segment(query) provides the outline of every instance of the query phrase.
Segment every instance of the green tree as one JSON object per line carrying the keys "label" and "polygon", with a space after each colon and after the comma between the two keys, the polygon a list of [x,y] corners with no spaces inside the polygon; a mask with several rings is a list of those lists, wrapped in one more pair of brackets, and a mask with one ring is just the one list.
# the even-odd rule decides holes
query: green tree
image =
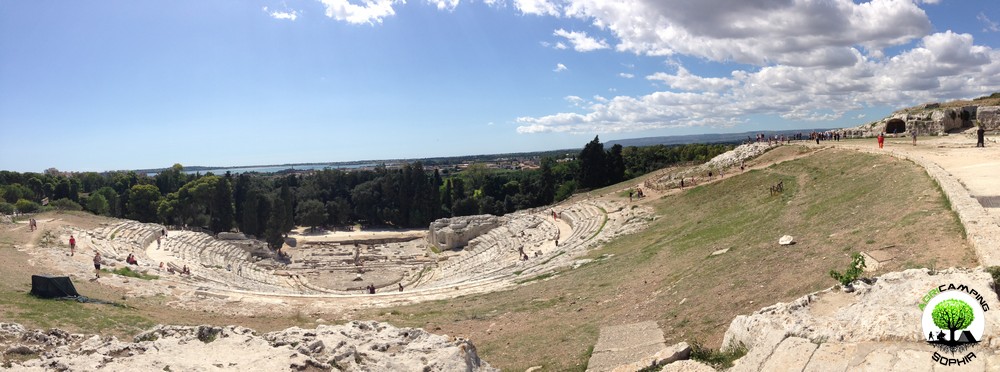
{"label": "green tree", "polygon": [[109,204],[107,200],[103,195],[96,193],[89,195],[86,201],[87,210],[95,214],[100,215],[108,215],[109,208]]}
{"label": "green tree", "polygon": [[25,199],[19,199],[15,204],[15,206],[20,213],[32,213],[37,211],[41,208],[39,204],[29,200]]}
{"label": "green tree", "polygon": [[580,172],[578,178],[581,188],[595,188],[607,185],[608,175],[607,157],[603,145],[600,141],[598,136],[595,136],[594,140],[588,143],[579,154],[580,166]]}
{"label": "green tree", "polygon": [[92,193],[91,197],[98,195],[102,196],[105,200],[107,204],[107,210],[106,214],[110,216],[117,217],[121,217],[123,214],[119,207],[119,195],[117,191],[110,187],[105,186]]}
{"label": "green tree", "polygon": [[931,313],[934,324],[940,328],[949,330],[950,334],[949,341],[955,341],[955,331],[964,329],[968,327],[974,319],[973,308],[967,303],[957,299],[947,299],[937,304]]}
{"label": "green tree", "polygon": [[625,179],[625,166],[623,156],[623,146],[619,144],[614,144],[607,155],[608,177],[608,183],[613,184],[621,182]]}
{"label": "green tree", "polygon": [[0,214],[13,214],[15,210],[15,208],[14,204],[8,203],[4,201],[0,201]]}
{"label": "green tree", "polygon": [[553,168],[553,164],[555,161],[550,157],[546,157],[541,160],[541,166],[540,168],[541,176],[538,194],[538,205],[545,205],[550,204],[555,200],[556,184],[556,180]]}
{"label": "green tree", "polygon": [[217,232],[229,231],[233,228],[234,213],[233,196],[231,183],[228,177],[219,177],[215,187],[214,195],[212,201],[210,229]]}
{"label": "green tree", "polygon": [[126,208],[128,218],[142,222],[153,222],[157,220],[157,214],[161,195],[159,189],[153,185],[135,185],[130,188],[128,195],[128,200]]}
{"label": "green tree", "polygon": [[53,201],[49,203],[49,206],[53,207],[59,210],[70,210],[77,211],[82,210],[82,206],[76,202],[68,198],[64,198],[62,199],[58,199]]}
{"label": "green tree", "polygon": [[324,223],[327,219],[327,215],[325,205],[321,202],[317,200],[306,200],[297,206],[296,214],[301,224],[308,226],[313,230]]}

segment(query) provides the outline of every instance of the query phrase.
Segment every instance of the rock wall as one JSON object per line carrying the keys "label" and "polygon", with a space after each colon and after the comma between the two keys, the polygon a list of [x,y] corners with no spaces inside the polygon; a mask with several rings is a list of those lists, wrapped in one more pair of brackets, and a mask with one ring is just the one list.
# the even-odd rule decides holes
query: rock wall
{"label": "rock wall", "polygon": [[959,108],[940,108],[935,105],[924,105],[915,110],[903,110],[892,113],[891,115],[876,122],[867,124],[852,128],[845,128],[844,132],[853,137],[873,137],[881,133],[893,133],[886,128],[891,120],[902,120],[905,124],[906,132],[916,129],[919,135],[940,135],[952,130],[974,126],[977,118],[980,122],[988,122],[987,130],[1000,128],[1000,119],[997,106],[967,106]]}
{"label": "rock wall", "polygon": [[92,370],[206,371],[210,370],[275,371],[295,370],[398,371],[499,371],[479,358],[475,346],[468,340],[427,333],[421,329],[399,328],[383,323],[368,321],[356,321],[338,326],[320,326],[315,329],[292,328],[259,336],[251,329],[235,326],[220,327],[204,326],[158,326],[135,337],[134,342],[123,342],[114,337],[74,335],[58,330],[43,331],[29,330],[17,324],[0,324],[0,345],[7,354],[39,355],[38,359],[27,360],[11,367],[20,371],[65,370],[79,371]]}
{"label": "rock wall", "polygon": [[[951,269],[935,272],[925,269],[914,269],[886,274],[877,278],[872,285],[855,282],[855,291],[849,294],[834,288],[801,297],[789,303],[780,303],[762,309],[753,314],[737,316],[731,323],[724,337],[723,346],[742,344],[748,348],[748,353],[736,362],[737,366],[733,371],[767,370],[768,363],[775,363],[776,355],[796,355],[794,347],[802,342],[832,346],[865,344],[876,349],[892,344],[903,343],[923,344],[925,340],[921,325],[922,310],[918,306],[923,296],[941,284],[963,284],[982,292],[992,309],[1000,301],[992,290],[992,276],[981,268],[973,269]],[[985,322],[986,331],[980,344],[994,350],[1000,345],[997,331],[1000,327],[1000,315],[995,311],[987,311]],[[926,362],[931,361],[928,353]]]}
{"label": "rock wall", "polygon": [[977,116],[979,123],[983,126],[985,130],[996,130],[1000,129],[1000,106],[984,106],[979,108]]}
{"label": "rock wall", "polygon": [[488,215],[480,215],[438,219],[430,224],[427,239],[429,243],[434,245],[443,250],[447,250],[464,247],[473,239],[506,222],[506,218]]}

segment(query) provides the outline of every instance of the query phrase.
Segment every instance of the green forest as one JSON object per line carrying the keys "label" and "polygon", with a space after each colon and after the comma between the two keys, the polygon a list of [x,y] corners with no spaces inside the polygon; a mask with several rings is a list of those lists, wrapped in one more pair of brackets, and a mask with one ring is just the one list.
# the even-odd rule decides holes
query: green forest
{"label": "green forest", "polygon": [[729,144],[695,144],[672,146],[623,147],[616,145],[607,150],[596,136],[573,158],[541,157],[538,169],[509,170],[488,168],[485,163],[474,163],[463,169],[452,167],[426,168],[418,161],[391,168],[380,166],[370,170],[323,170],[300,174],[187,174],[179,163],[152,176],[129,171],[65,173],[50,169],[41,174],[0,171],[0,214],[29,213],[51,210],[83,210],[94,214],[176,226],[198,227],[216,232],[239,231],[264,239],[274,247],[280,247],[284,235],[297,225],[311,227],[356,225],[406,227],[424,227],[437,218],[483,214],[501,215],[523,209],[547,205],[570,197],[573,193],[610,185],[674,164],[704,162],[732,148]]}

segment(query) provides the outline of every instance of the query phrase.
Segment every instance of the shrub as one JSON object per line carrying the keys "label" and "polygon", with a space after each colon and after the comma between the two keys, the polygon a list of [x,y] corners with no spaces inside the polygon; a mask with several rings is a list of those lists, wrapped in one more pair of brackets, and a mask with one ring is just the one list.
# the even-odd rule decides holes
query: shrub
{"label": "shrub", "polygon": [[861,274],[866,266],[864,257],[859,253],[854,253],[852,256],[852,262],[849,268],[842,274],[832,269],[829,274],[832,278],[839,281],[841,285],[846,286],[856,280]]}
{"label": "shrub", "polygon": [[0,214],[13,214],[15,209],[15,205],[2,201],[0,201]]}
{"label": "shrub", "polygon": [[67,198],[63,198],[52,201],[49,205],[59,210],[66,210],[79,211],[83,209],[80,204]]}
{"label": "shrub", "polygon": [[37,211],[40,209],[40,205],[38,203],[25,199],[19,199],[15,204],[16,209],[21,213],[32,213]]}

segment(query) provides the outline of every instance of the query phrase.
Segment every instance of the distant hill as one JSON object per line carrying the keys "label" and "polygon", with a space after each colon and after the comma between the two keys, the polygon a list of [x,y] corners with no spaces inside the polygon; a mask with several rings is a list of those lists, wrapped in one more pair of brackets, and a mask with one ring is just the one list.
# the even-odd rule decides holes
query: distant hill
{"label": "distant hill", "polygon": [[792,130],[768,131],[759,131],[736,133],[722,133],[670,136],[647,137],[630,139],[612,140],[605,143],[605,149],[616,144],[620,144],[625,147],[634,146],[639,147],[661,145],[676,145],[698,143],[739,143],[747,140],[748,137],[753,138],[758,134],[762,133],[767,136],[782,135],[793,135],[799,133],[806,134],[815,131],[821,132],[829,129],[796,129]]}

